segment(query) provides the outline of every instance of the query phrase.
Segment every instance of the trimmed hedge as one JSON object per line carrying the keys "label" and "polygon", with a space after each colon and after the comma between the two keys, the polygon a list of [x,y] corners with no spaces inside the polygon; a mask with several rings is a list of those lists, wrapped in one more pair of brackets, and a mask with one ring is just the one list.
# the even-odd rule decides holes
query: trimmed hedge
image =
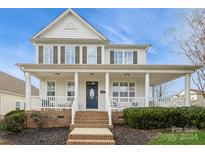
{"label": "trimmed hedge", "polygon": [[20,110],[16,111],[12,111],[6,114],[5,117],[5,121],[6,129],[9,131],[15,132],[19,132],[25,128],[26,114],[24,110]]}
{"label": "trimmed hedge", "polygon": [[123,115],[125,119],[125,121],[129,126],[133,128],[144,129],[152,129],[169,128],[174,127],[172,126],[184,128],[185,127],[195,127],[199,129],[205,129],[205,108],[197,107],[187,107],[173,108],[151,107],[149,108],[132,108],[124,109],[123,111]]}

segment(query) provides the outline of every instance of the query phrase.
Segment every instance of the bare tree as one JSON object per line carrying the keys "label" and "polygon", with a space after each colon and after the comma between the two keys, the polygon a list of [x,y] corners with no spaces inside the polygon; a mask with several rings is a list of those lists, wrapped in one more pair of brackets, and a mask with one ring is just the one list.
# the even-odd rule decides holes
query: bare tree
{"label": "bare tree", "polygon": [[192,78],[192,79],[194,83],[202,93],[204,98],[205,98],[205,9],[194,9],[189,12],[184,13],[181,13],[181,14],[183,25],[183,26],[180,31],[178,31],[174,38],[175,38],[179,46],[182,50],[182,52],[194,66],[202,66],[201,68],[197,70]]}
{"label": "bare tree", "polygon": [[171,83],[167,83],[169,82],[165,83],[159,85],[154,88],[155,97],[160,98],[166,96],[170,94],[170,91]]}

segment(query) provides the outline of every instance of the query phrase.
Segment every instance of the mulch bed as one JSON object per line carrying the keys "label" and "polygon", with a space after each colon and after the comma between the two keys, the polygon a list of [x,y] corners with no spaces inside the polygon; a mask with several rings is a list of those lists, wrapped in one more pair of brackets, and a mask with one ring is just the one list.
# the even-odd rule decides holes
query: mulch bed
{"label": "mulch bed", "polygon": [[46,129],[28,129],[23,131],[19,133],[14,133],[2,131],[0,131],[0,144],[5,144],[24,145],[63,145],[66,143],[69,131],[68,128],[50,128]]}
{"label": "mulch bed", "polygon": [[112,132],[117,145],[144,145],[148,144],[149,141],[154,138],[160,135],[163,130],[142,130],[130,128],[126,125],[115,125],[114,128],[111,129]]}

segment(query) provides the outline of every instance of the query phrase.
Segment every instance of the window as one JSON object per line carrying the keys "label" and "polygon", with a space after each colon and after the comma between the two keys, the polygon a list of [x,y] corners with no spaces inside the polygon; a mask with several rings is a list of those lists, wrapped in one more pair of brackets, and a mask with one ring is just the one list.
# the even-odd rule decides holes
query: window
{"label": "window", "polygon": [[75,64],[75,47],[71,46],[67,46],[66,49],[66,53],[65,51],[66,57],[65,55],[66,59],[66,64]]}
{"label": "window", "polygon": [[124,52],[124,64],[133,64],[133,52],[129,51],[125,51],[127,52]]}
{"label": "window", "polygon": [[96,47],[88,47],[87,50],[88,48],[87,53],[87,64],[97,64],[97,52]]}
{"label": "window", "polygon": [[128,83],[126,82],[121,82],[120,85],[120,97],[128,97]]}
{"label": "window", "polygon": [[47,84],[47,96],[55,96],[55,82],[53,81],[48,81]]}
{"label": "window", "polygon": [[131,51],[115,51],[114,54],[114,64],[133,64],[133,52]]}
{"label": "window", "polygon": [[53,50],[52,46],[44,46],[44,53],[43,51],[44,55],[43,57],[44,57],[43,63],[44,61],[44,64],[53,64]]}
{"label": "window", "polygon": [[118,97],[118,84],[119,83],[115,82],[113,84],[113,91],[112,94],[113,92],[113,97]]}
{"label": "window", "polygon": [[74,82],[73,81],[69,81],[67,84],[67,96],[75,96],[75,89]]}
{"label": "window", "polygon": [[123,52],[119,51],[115,51],[114,54],[114,64],[123,64]]}
{"label": "window", "polygon": [[20,110],[20,102],[16,102],[16,110]]}
{"label": "window", "polygon": [[113,97],[135,97],[135,83],[133,82],[113,82],[112,89],[112,93]]}

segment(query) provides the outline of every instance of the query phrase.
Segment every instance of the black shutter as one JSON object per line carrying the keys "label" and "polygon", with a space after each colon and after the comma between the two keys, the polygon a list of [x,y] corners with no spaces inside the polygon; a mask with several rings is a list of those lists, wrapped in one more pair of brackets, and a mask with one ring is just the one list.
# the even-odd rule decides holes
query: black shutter
{"label": "black shutter", "polygon": [[56,64],[58,63],[58,46],[54,46],[53,49],[53,63]]}
{"label": "black shutter", "polygon": [[79,64],[79,62],[80,56],[79,58],[80,52],[80,48],[81,47],[77,46],[75,48],[75,64]]}
{"label": "black shutter", "polygon": [[137,60],[138,56],[138,52],[137,51],[133,51],[133,64],[137,64],[138,63]]}
{"label": "black shutter", "polygon": [[102,59],[101,56],[101,47],[97,47],[97,64],[101,64]]}
{"label": "black shutter", "polygon": [[38,60],[39,64],[43,64],[43,46],[39,46],[38,49]]}
{"label": "black shutter", "polygon": [[114,51],[110,51],[110,64],[114,64]]}
{"label": "black shutter", "polygon": [[87,47],[85,45],[83,48],[83,64],[87,64]]}
{"label": "black shutter", "polygon": [[65,46],[61,46],[61,64],[65,64]]}

